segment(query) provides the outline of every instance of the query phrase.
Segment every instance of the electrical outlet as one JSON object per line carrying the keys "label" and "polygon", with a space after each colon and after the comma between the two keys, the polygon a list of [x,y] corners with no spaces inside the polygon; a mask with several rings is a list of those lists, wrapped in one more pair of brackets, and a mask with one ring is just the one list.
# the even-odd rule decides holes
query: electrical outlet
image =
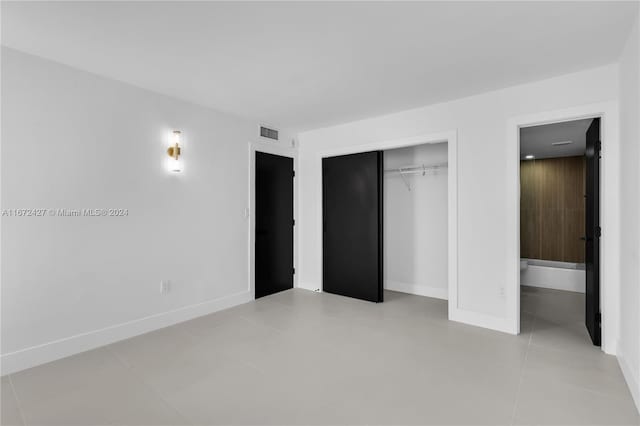
{"label": "electrical outlet", "polygon": [[170,281],[168,280],[161,280],[160,287],[160,294],[165,294],[169,292],[170,290]]}
{"label": "electrical outlet", "polygon": [[500,286],[499,289],[499,295],[502,297],[506,296],[505,295],[505,288],[502,286]]}

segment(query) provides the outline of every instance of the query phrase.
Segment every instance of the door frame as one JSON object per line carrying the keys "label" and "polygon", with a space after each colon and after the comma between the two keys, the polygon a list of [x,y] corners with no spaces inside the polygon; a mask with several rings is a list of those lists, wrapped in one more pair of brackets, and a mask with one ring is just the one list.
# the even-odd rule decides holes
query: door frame
{"label": "door frame", "polygon": [[[448,143],[448,173],[447,177],[448,191],[448,316],[449,320],[464,321],[464,312],[458,308],[458,229],[459,225],[458,214],[458,159],[457,130],[441,132],[397,139],[376,141],[359,145],[329,149],[319,152],[316,157],[317,166],[322,170],[322,158],[374,151],[380,151],[426,144]],[[317,224],[318,229],[322,230],[322,208],[323,204],[322,195],[322,178],[316,189],[320,195],[320,199]],[[318,291],[322,291],[323,280],[321,281]],[[322,257],[322,238],[320,244],[320,252]]]}
{"label": "door frame", "polygon": [[[247,205],[244,212],[244,217],[247,221],[248,233],[248,289],[252,300],[255,300],[255,165],[255,152],[261,152],[291,158],[293,159],[293,168],[295,173],[298,168],[298,160],[297,151],[295,148],[263,142],[249,142],[248,147],[248,161],[249,165],[248,170],[249,187]],[[293,261],[294,269],[297,269],[297,257],[298,237],[297,228],[294,224],[293,235]],[[297,199],[297,178],[293,177],[293,209],[294,221],[296,221],[298,212]],[[297,274],[294,274],[293,281],[293,288],[298,288],[298,283]]]}
{"label": "door frame", "polygon": [[570,108],[517,116],[508,120],[507,129],[507,224],[509,237],[507,243],[507,258],[508,262],[506,295],[507,301],[508,320],[513,334],[520,334],[520,166],[520,129],[526,127],[591,118],[601,118],[601,136],[602,144],[600,170],[600,225],[602,229],[600,264],[600,300],[602,340],[601,349],[606,353],[615,355],[617,351],[617,342],[619,334],[619,254],[620,232],[618,217],[620,213],[619,200],[619,178],[618,173],[620,160],[619,137],[619,116],[617,102],[605,102]]}

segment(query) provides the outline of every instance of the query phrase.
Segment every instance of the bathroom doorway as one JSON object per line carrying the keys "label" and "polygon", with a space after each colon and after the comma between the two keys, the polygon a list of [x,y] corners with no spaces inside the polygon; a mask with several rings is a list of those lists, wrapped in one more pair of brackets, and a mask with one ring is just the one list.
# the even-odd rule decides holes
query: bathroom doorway
{"label": "bathroom doorway", "polygon": [[533,336],[557,341],[601,345],[600,320],[600,182],[600,118],[596,117],[520,128],[520,299],[521,332],[538,332]]}

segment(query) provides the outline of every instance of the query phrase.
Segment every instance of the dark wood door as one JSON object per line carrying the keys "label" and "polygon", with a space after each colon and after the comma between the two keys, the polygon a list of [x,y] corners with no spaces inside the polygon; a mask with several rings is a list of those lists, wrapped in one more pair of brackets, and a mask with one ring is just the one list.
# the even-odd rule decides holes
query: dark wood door
{"label": "dark wood door", "polygon": [[585,250],[586,282],[586,299],[585,322],[591,338],[594,345],[601,345],[600,288],[600,238],[601,234],[600,221],[600,158],[601,143],[600,138],[600,118],[595,118],[588,129],[586,135],[586,186],[585,201],[586,205]]}
{"label": "dark wood door", "polygon": [[323,185],[323,291],[374,302],[383,302],[382,243],[382,211],[383,171],[382,167],[383,152],[378,151],[326,158],[322,161]]}
{"label": "dark wood door", "polygon": [[293,158],[285,157],[256,151],[255,167],[255,297],[258,298],[288,289],[293,288],[293,228],[294,224],[293,197]]}

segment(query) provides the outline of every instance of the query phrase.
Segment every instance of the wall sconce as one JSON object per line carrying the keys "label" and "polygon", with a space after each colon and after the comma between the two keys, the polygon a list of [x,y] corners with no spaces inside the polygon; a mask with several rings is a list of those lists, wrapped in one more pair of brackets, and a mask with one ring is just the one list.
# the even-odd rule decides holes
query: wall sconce
{"label": "wall sconce", "polygon": [[181,132],[175,129],[170,136],[171,146],[167,149],[167,153],[170,158],[168,160],[168,170],[171,172],[182,172],[182,161],[180,160],[181,150],[180,141],[181,143]]}

